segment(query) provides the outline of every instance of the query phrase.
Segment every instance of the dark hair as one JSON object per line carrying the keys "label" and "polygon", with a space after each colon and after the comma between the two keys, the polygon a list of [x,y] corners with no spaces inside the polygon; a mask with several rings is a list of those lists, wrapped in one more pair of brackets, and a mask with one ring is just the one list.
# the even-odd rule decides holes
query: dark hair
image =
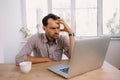
{"label": "dark hair", "polygon": [[48,24],[48,22],[47,22],[49,18],[51,18],[55,20],[60,19],[60,17],[54,14],[51,13],[49,14],[42,19],[42,24],[45,26],[49,25]]}

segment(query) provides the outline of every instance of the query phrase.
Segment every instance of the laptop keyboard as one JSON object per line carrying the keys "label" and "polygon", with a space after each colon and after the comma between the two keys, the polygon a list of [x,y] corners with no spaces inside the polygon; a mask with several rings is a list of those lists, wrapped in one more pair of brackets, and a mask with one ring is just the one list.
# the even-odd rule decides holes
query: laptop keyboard
{"label": "laptop keyboard", "polygon": [[69,68],[63,68],[65,69],[61,69],[59,70],[65,73],[68,73]]}

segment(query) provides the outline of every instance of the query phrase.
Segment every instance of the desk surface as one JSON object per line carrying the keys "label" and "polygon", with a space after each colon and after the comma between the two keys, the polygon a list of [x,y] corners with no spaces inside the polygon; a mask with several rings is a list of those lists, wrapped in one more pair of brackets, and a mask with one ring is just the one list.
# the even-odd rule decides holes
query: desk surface
{"label": "desk surface", "polygon": [[[53,65],[66,62],[68,61],[61,61],[59,62],[50,62],[37,64],[33,64],[32,66],[32,70],[28,73],[27,74],[20,72],[20,71],[19,67],[16,67],[15,64],[0,64],[0,80],[67,80],[69,79],[66,79],[54,73],[53,73],[47,69],[47,67]],[[111,65],[109,63],[105,62],[102,67],[103,68],[96,69],[96,70],[85,73],[86,74],[79,75],[70,79],[69,80],[120,80],[120,71]]]}

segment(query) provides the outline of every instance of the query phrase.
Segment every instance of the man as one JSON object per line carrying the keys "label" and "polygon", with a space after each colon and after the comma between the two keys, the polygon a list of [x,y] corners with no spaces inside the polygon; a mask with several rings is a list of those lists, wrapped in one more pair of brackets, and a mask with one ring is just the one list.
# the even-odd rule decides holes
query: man
{"label": "man", "polygon": [[[62,55],[63,53],[70,58],[70,57],[72,50],[72,49],[74,45],[74,35],[72,31],[69,26],[65,23],[63,19],[59,19],[61,18],[54,14],[48,14],[48,15],[44,17],[42,21],[43,25],[43,31],[44,29],[45,33],[39,33],[34,35],[29,38],[27,42],[21,50],[16,56],[16,65],[19,65],[20,62],[27,61],[31,61],[33,63],[37,63],[53,61],[60,61],[62,57]],[[68,36],[59,35],[59,33],[62,31],[64,31],[68,33]],[[60,25],[61,23],[64,27],[64,29],[60,29]],[[31,56],[32,51],[34,54],[34,56]],[[68,37],[69,35],[69,39]]]}

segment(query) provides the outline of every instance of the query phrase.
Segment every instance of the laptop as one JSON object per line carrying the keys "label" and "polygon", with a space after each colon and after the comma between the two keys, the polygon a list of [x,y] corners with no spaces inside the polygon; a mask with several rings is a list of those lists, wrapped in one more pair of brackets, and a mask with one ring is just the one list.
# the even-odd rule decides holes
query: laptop
{"label": "laptop", "polygon": [[95,38],[85,39],[75,40],[75,44],[73,49],[73,53],[72,54],[69,62],[67,63],[62,64],[58,64],[53,66],[48,67],[49,70],[60,75],[61,76],[65,77],[66,78],[70,78],[75,76],[78,75],[94,70],[100,68],[103,64],[107,50],[110,40],[110,37],[97,37]]}

